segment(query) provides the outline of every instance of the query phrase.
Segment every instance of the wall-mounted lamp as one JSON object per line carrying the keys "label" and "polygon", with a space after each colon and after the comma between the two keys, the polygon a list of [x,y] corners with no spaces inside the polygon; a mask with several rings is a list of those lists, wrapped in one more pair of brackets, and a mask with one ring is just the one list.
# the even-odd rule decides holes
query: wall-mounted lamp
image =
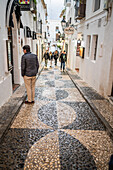
{"label": "wall-mounted lamp", "polygon": [[63,32],[64,30],[66,27],[66,25],[65,16],[63,16],[63,20],[61,21],[61,25],[63,29]]}
{"label": "wall-mounted lamp", "polygon": [[61,34],[59,30],[58,32],[58,36],[62,35]]}

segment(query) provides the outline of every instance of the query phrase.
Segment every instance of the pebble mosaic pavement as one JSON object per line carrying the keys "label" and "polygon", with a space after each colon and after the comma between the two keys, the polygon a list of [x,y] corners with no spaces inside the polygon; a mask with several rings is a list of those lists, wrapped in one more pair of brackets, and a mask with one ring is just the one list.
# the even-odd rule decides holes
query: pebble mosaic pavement
{"label": "pebble mosaic pavement", "polygon": [[0,169],[7,170],[15,170],[19,169],[30,170],[69,170],[107,170],[110,156],[113,152],[113,143],[104,127],[95,115],[89,106],[83,98],[70,79],[66,72],[61,72],[58,67],[50,69],[45,70],[44,69],[36,83],[36,87],[35,104],[28,105],[24,104],[21,109],[10,128],[3,140],[2,144],[0,146]]}

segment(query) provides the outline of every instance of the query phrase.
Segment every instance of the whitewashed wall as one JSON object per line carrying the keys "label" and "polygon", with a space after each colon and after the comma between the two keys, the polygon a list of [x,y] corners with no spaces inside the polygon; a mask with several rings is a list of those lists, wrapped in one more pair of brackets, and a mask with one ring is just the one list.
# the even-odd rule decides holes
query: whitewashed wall
{"label": "whitewashed wall", "polygon": [[[45,10],[41,0],[37,0],[37,21],[42,20],[42,37],[40,38],[38,38],[38,47],[39,51],[38,49],[39,57],[38,55],[40,63],[42,62],[42,44],[45,49],[46,47],[44,46],[46,46],[45,42],[45,38],[46,26],[46,10]],[[39,15],[40,13],[40,17]]]}
{"label": "whitewashed wall", "polygon": [[[6,44],[6,40],[8,40],[8,37],[6,23],[5,24],[6,10],[7,0],[3,0],[5,1],[1,1],[0,8],[0,17],[1,15],[0,24],[0,63],[0,106],[2,106],[9,98],[12,94],[13,93],[12,88],[12,76],[10,72],[8,71],[7,60],[7,53]],[[21,40],[23,40],[23,45],[28,44],[31,46],[31,51],[34,53],[36,53],[36,45],[37,41],[36,40],[28,39],[26,40],[24,37],[24,29],[20,29],[20,36],[18,35],[18,31],[16,23],[16,19],[14,15],[13,14],[14,28],[12,28],[13,46],[13,53],[14,79],[14,83],[16,84],[20,84],[20,86],[23,82],[23,78],[21,76],[21,58],[23,54],[23,52],[21,44]],[[21,17],[23,25],[24,26],[29,26],[32,32],[33,31],[34,31],[36,27],[36,25],[33,19],[33,16],[31,12],[30,11],[28,12],[22,12],[22,17]]]}
{"label": "whitewashed wall", "polygon": [[59,31],[62,33],[61,21],[59,20],[52,20],[48,19],[48,23],[47,26],[49,26],[49,32],[50,36],[48,36],[48,42],[52,41],[51,42],[51,48],[52,50],[52,45],[56,43],[56,35],[58,32],[57,30],[56,32],[56,27],[59,27]]}
{"label": "whitewashed wall", "polygon": [[[85,59],[81,59],[80,66],[80,76],[91,86],[95,89],[101,94],[105,96],[107,95],[107,90],[105,93],[104,87],[103,89],[102,84],[105,85],[106,80],[107,76],[106,78],[102,76],[105,73],[102,71],[104,66],[105,69],[105,66],[103,65],[104,55],[102,52],[104,50],[104,46],[105,40],[104,41],[105,31],[105,26],[106,20],[105,22],[106,17],[106,13],[103,9],[103,1],[101,1],[101,5],[100,9],[95,12],[93,12],[93,2],[92,2],[89,0],[87,2],[85,27],[84,36],[85,46],[86,52],[88,47],[87,44],[87,35],[91,35],[90,53],[89,58],[86,53],[85,51]],[[92,43],[93,35],[98,35],[98,36],[97,55],[95,60],[92,59],[92,51],[93,45]],[[101,25],[102,26],[98,27],[98,21],[101,17]],[[110,67],[106,67],[105,71],[106,73],[109,68]],[[89,24],[89,28],[87,30],[87,24]],[[107,62],[108,64],[108,61]]]}
{"label": "whitewashed wall", "polygon": [[9,98],[12,94],[12,83],[11,76],[10,72],[8,72],[7,64],[7,60],[6,43],[7,38],[8,40],[7,34],[7,30],[5,26],[5,20],[6,8],[7,0],[5,0],[0,2],[0,17],[1,15],[0,24],[0,106],[4,104]]}
{"label": "whitewashed wall", "polygon": [[[81,20],[78,24],[77,31],[75,31],[75,35],[74,35],[70,38],[68,38],[68,43],[69,47],[68,54],[68,60],[69,60],[68,64],[71,69],[73,69],[79,67],[79,74],[81,78],[85,80],[88,84],[98,91],[101,94],[106,97],[111,94],[112,85],[113,79],[113,43],[112,39],[113,35],[113,11],[111,17],[108,18],[108,22],[106,21],[107,13],[104,9],[103,11],[104,4],[104,0],[101,0],[100,9],[94,12],[94,2],[90,0],[87,0],[86,9],[86,16],[85,20]],[[73,40],[77,41],[76,40],[77,36],[81,33],[85,36],[83,38],[85,50],[85,57],[86,58],[82,59],[81,58],[76,56],[74,51]],[[73,19],[74,19],[74,8],[73,1],[71,1],[71,6],[66,8],[66,14],[65,12],[66,17],[66,21],[68,21],[71,16],[72,19],[72,23],[76,24]],[[92,57],[93,52],[92,49],[94,45],[92,42],[93,36],[94,35],[98,35],[98,40],[97,53],[96,60],[93,60]],[[87,54],[87,50],[88,46],[87,41],[87,36],[90,35],[91,37],[90,54],[88,58]],[[101,25],[99,28],[98,23],[98,22],[101,17]],[[76,64],[73,66],[72,62]],[[89,27],[86,26],[89,25]]]}
{"label": "whitewashed wall", "polygon": [[112,9],[112,14],[110,18],[109,16],[108,22],[106,24],[104,37],[103,52],[103,56],[101,60],[102,65],[101,69],[100,80],[99,88],[100,92],[107,96],[107,95],[111,95],[111,92],[113,80],[113,6]]}

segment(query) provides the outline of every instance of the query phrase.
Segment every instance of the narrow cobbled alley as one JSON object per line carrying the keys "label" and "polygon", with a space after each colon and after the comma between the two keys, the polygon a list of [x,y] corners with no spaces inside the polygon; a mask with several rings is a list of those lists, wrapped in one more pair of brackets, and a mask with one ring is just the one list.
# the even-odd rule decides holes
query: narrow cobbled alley
{"label": "narrow cobbled alley", "polygon": [[19,169],[32,170],[61,170],[59,169],[68,170],[97,170],[95,169],[103,170],[107,170],[110,156],[113,152],[113,144],[105,128],[96,116],[79,92],[69,77],[66,72],[60,71],[59,67],[48,69],[44,69],[38,79],[36,83],[36,90],[35,103],[31,105],[23,104],[21,109],[14,121],[9,130],[5,136],[0,147],[0,169],[7,170],[15,170]]}

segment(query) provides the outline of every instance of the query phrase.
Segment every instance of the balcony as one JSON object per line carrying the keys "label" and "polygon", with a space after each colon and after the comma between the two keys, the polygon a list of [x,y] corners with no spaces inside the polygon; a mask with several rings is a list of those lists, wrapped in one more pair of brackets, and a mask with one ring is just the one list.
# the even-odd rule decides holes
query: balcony
{"label": "balcony", "polygon": [[65,7],[70,7],[71,5],[71,0],[65,0],[65,4],[64,2]]}
{"label": "balcony", "polygon": [[83,0],[79,1],[81,0],[76,0],[75,5],[75,20],[80,20],[85,17],[86,5],[86,0]]}

